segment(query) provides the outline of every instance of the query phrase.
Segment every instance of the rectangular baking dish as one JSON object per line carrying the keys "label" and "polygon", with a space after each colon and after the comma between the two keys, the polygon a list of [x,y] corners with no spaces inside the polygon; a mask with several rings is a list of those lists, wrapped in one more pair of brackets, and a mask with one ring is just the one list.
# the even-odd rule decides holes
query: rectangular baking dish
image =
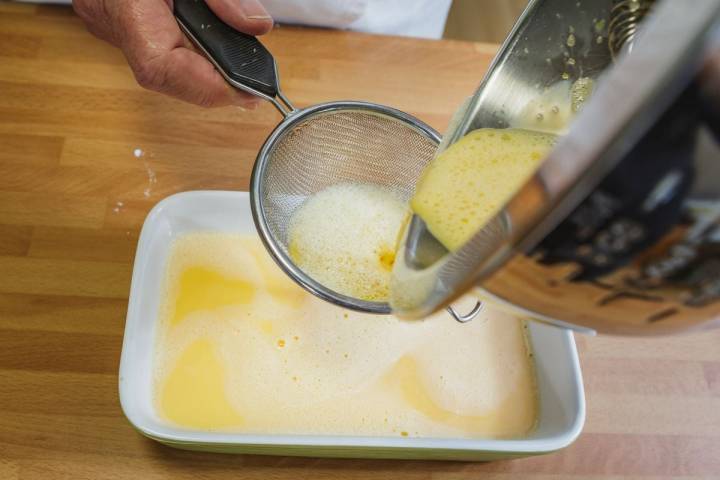
{"label": "rectangular baking dish", "polygon": [[155,412],[152,396],[153,353],[156,334],[155,328],[166,261],[170,246],[176,237],[195,231],[254,233],[248,194],[244,192],[195,191],[175,194],[159,202],[148,215],[142,228],[135,259],[119,373],[119,393],[122,410],[132,425],[144,435],[169,446],[185,449],[232,453],[333,457],[466,460],[479,461],[519,457],[548,453],[566,447],[576,439],[582,428],[585,416],[585,402],[579,362],[573,335],[570,331],[530,321],[529,330],[536,367],[540,407],[538,427],[529,437],[517,439],[488,439],[336,436],[326,435],[258,435],[202,431],[180,428],[163,421]]}

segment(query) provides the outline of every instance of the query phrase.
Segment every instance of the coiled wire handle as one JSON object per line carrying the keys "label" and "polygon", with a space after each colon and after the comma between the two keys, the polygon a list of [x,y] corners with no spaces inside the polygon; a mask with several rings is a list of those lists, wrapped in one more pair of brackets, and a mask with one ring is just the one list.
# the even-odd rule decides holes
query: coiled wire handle
{"label": "coiled wire handle", "polygon": [[649,12],[654,3],[654,0],[615,0],[611,11],[608,27],[609,34],[608,39],[608,46],[614,61],[624,51],[631,51],[637,34],[639,29],[639,25]]}

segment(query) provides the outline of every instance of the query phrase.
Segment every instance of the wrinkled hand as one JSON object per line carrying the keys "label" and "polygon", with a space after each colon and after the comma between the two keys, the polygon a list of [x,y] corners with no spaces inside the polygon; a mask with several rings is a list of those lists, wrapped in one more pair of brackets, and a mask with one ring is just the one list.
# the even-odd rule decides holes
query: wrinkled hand
{"label": "wrinkled hand", "polygon": [[[90,32],[116,46],[122,50],[139,84],[148,89],[166,94],[189,102],[207,107],[229,105],[238,105],[252,108],[260,101],[249,94],[230,87],[207,59],[195,50],[190,42],[181,31],[172,12],[172,0],[73,0],[73,8],[86,24]],[[238,30],[251,35],[260,35],[269,31],[273,24],[272,19],[258,0],[206,0],[211,9],[224,21]]]}

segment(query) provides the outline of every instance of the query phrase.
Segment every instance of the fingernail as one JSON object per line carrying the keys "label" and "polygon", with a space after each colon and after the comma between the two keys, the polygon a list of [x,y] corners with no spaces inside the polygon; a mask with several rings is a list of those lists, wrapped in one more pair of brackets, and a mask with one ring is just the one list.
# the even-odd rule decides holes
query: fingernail
{"label": "fingernail", "polygon": [[266,20],[270,18],[267,10],[263,6],[261,2],[257,0],[247,0],[243,2],[240,2],[243,13],[246,19],[253,20]]}

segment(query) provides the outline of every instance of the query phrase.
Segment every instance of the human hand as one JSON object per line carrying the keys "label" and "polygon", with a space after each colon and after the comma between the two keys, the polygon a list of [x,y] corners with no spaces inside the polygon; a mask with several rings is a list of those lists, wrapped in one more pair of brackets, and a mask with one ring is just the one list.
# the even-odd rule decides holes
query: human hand
{"label": "human hand", "polygon": [[[148,89],[166,94],[199,105],[208,107],[235,105],[254,108],[259,101],[256,97],[231,87],[204,56],[196,51],[190,41],[180,30],[172,11],[172,0],[73,0],[73,8],[94,35],[120,48],[123,52],[139,84]],[[226,23],[238,30],[251,35],[260,35],[268,32],[273,26],[273,20],[258,0],[206,0],[209,7]]]}

